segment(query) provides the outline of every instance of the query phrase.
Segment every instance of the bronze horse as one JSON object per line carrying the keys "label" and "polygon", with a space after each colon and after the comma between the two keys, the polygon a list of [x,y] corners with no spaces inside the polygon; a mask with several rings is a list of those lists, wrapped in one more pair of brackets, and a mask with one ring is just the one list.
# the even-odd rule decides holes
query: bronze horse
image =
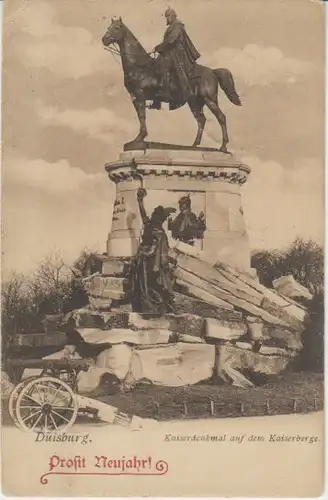
{"label": "bronze horse", "polygon": [[[160,78],[155,60],[145,50],[136,38],[124,24],[121,18],[113,20],[102,39],[103,46],[108,47],[112,44],[118,44],[120,50],[110,49],[120,54],[124,73],[124,84],[130,94],[140,122],[140,130],[138,136],[129,144],[142,143],[148,134],[146,124],[146,101],[153,100],[159,89]],[[205,104],[218,120],[222,130],[222,143],[219,150],[228,154],[227,145],[229,140],[226,123],[226,117],[219,107],[217,95],[219,85],[233,104],[242,105],[235,89],[233,76],[227,68],[213,69],[195,63],[195,71],[198,77],[193,79],[194,95],[187,102],[198,124],[197,134],[192,147],[197,147],[201,141],[206,120],[203,110]],[[174,82],[170,82],[170,90],[173,95],[175,91]]]}

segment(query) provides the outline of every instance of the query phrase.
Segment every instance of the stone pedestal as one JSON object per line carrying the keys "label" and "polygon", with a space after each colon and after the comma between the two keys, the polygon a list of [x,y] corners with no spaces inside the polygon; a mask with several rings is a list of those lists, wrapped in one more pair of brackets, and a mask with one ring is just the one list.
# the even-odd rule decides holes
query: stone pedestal
{"label": "stone pedestal", "polygon": [[111,232],[108,237],[107,250],[108,256],[117,257],[128,257],[136,254],[142,227],[136,196],[137,189],[141,186],[147,190],[147,195],[143,201],[149,217],[156,206],[173,207],[179,212],[178,200],[189,192],[191,200],[191,209],[197,215],[203,210],[207,228],[202,239],[196,241],[194,246],[215,257],[220,261],[245,271],[250,271],[250,251],[243,213],[241,197],[241,185],[246,182],[250,169],[238,161],[230,154],[225,154],[215,150],[190,149],[192,150],[148,149],[139,151],[128,151],[121,153],[117,161],[106,164],[105,168],[110,178],[116,185],[116,195]]}

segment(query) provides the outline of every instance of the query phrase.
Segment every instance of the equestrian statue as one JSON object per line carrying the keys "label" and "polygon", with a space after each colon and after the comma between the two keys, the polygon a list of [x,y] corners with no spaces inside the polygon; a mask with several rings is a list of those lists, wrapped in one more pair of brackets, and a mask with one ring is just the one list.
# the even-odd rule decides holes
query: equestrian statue
{"label": "equestrian statue", "polygon": [[[101,41],[111,52],[121,55],[125,86],[130,94],[140,122],[140,130],[138,135],[130,144],[141,145],[148,134],[146,123],[146,102],[151,101],[150,109],[160,109],[162,101],[168,103],[170,111],[176,109],[187,103],[198,123],[198,128],[196,137],[192,147],[200,146],[206,120],[203,110],[206,105],[218,120],[222,130],[222,143],[219,150],[228,154],[227,145],[229,140],[226,123],[226,117],[218,105],[218,85],[223,90],[231,102],[237,105],[241,105],[240,99],[235,89],[233,76],[227,68],[211,69],[196,63],[200,55],[187,34],[184,24],[177,19],[176,12],[169,7],[165,13],[166,22],[168,27],[164,35],[163,42],[156,46],[153,52],[158,57],[151,57],[128,28],[124,24],[121,17],[112,21]],[[119,45],[116,49],[114,44]]]}

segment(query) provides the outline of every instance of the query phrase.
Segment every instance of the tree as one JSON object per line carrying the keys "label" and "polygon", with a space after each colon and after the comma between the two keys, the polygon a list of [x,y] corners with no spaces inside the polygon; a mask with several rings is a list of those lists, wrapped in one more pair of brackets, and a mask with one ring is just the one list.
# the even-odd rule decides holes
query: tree
{"label": "tree", "polygon": [[93,253],[87,249],[84,249],[80,254],[73,264],[70,268],[71,273],[71,277],[69,291],[64,304],[63,305],[63,311],[68,312],[72,310],[80,308],[88,304],[89,299],[83,282],[83,278],[85,277],[87,265]]}
{"label": "tree", "polygon": [[323,290],[324,274],[324,257],[323,248],[312,240],[305,240],[301,238],[296,238],[292,244],[284,251],[271,250],[267,251],[258,251],[253,253],[251,262],[252,266],[257,270],[260,282],[268,287],[272,287],[273,280],[285,275],[293,275],[298,282],[307,288],[313,294],[319,293]]}
{"label": "tree", "polygon": [[88,304],[88,298],[83,281],[88,261],[92,253],[84,249],[71,266],[67,265],[58,253],[52,253],[41,262],[35,272],[30,277],[13,272],[2,286],[2,327],[1,331],[2,341],[2,359],[4,360],[15,335],[35,332],[40,333],[44,331],[44,325],[43,321],[46,315],[62,315],[71,310],[80,308]]}
{"label": "tree", "polygon": [[10,276],[3,282],[1,294],[2,316],[2,325],[1,329],[2,345],[2,356],[4,357],[7,350],[16,334],[19,333],[28,331],[33,325],[33,307],[28,293],[27,282],[27,278],[22,274],[12,272]]}
{"label": "tree", "polygon": [[72,277],[71,269],[66,265],[61,257],[56,253],[52,253],[43,260],[32,277],[29,281],[29,286],[32,297],[33,296],[35,305],[38,309],[38,314],[57,314],[62,312],[63,308],[63,304],[69,292],[70,284]]}
{"label": "tree", "polygon": [[315,242],[311,240],[304,240],[300,238],[297,238],[284,254],[283,257],[286,273],[293,274],[296,280],[307,288],[313,294],[318,294],[323,291],[324,277],[324,255],[323,248],[321,247]]}

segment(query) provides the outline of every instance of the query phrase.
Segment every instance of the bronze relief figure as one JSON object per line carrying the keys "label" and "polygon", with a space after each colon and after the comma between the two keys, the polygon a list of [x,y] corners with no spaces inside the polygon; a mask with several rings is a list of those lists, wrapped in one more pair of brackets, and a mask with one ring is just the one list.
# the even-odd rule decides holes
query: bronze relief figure
{"label": "bronze relief figure", "polygon": [[195,239],[202,239],[206,229],[206,225],[204,213],[201,211],[198,217],[192,212],[190,194],[182,197],[179,201],[179,206],[180,212],[173,221],[170,217],[168,223],[168,228],[172,233],[172,237],[185,243],[193,246],[195,242]]}

